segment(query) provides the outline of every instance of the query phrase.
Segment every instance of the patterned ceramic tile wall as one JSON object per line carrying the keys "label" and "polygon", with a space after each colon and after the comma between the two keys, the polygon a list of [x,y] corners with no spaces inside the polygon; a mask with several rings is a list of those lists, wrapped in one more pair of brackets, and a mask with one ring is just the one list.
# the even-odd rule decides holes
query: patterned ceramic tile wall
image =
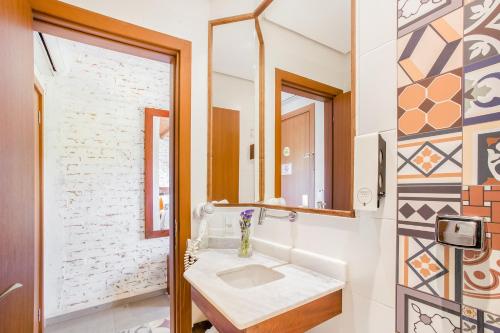
{"label": "patterned ceramic tile wall", "polygon": [[[414,332],[457,333],[500,333],[500,54],[500,0],[398,0],[398,113],[398,223],[397,312],[396,325],[398,333]],[[483,216],[486,220],[487,246],[484,252],[464,251],[438,244],[433,240],[436,215],[461,214],[473,216]]]}

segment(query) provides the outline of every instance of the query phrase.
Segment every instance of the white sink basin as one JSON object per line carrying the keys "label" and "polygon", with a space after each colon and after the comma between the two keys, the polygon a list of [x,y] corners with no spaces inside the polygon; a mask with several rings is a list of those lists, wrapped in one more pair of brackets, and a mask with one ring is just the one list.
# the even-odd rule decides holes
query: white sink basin
{"label": "white sink basin", "polygon": [[242,289],[246,289],[266,284],[283,278],[285,275],[267,267],[260,265],[255,264],[241,267],[224,271],[217,273],[217,276],[223,280],[227,284],[235,288]]}

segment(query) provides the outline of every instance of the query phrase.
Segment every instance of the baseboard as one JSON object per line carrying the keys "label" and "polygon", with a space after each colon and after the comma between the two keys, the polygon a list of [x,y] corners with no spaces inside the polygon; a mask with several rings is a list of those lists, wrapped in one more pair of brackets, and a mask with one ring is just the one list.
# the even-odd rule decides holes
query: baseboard
{"label": "baseboard", "polygon": [[167,294],[167,288],[162,289],[142,294],[129,297],[103,304],[75,311],[66,314],[58,315],[45,319],[45,327],[57,324],[65,321],[74,319],[78,318],[98,312],[104,310],[116,307],[122,306],[125,304],[137,302],[143,300],[154,297],[162,295]]}

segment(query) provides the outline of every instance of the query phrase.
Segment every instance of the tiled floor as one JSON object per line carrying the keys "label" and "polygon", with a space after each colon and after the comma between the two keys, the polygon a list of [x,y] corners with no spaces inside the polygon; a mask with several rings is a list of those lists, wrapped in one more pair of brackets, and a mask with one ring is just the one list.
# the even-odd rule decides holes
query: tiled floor
{"label": "tiled floor", "polygon": [[144,300],[101,311],[96,313],[75,319],[70,320],[46,327],[45,333],[117,333],[153,321],[161,319],[169,318],[169,300],[167,295],[162,295]]}

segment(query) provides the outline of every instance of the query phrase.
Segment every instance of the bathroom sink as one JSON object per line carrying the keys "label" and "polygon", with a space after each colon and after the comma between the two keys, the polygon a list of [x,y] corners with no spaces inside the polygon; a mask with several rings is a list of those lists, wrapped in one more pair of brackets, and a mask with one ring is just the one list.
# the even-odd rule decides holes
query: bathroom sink
{"label": "bathroom sink", "polygon": [[220,272],[216,274],[220,278],[226,283],[231,286],[235,288],[242,289],[246,289],[263,285],[283,278],[284,274],[281,273],[269,268],[262,265],[248,265],[245,266]]}

